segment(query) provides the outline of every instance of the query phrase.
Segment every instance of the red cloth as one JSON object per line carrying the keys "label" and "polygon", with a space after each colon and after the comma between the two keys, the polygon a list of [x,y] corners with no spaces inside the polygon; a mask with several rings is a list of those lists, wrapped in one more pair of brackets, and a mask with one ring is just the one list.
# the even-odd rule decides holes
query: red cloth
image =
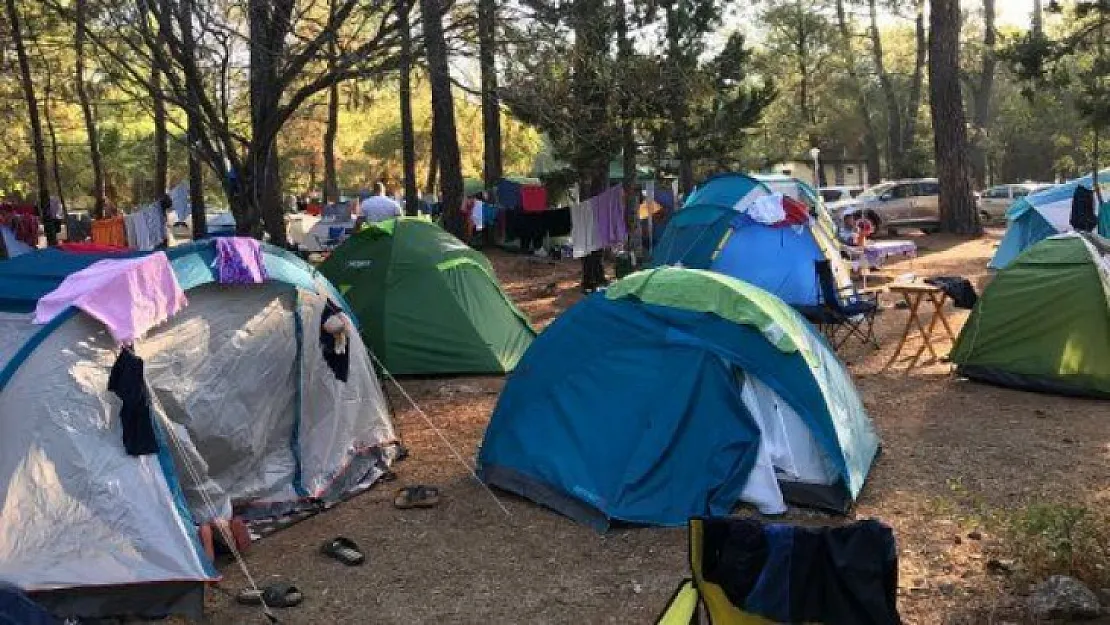
{"label": "red cloth", "polygon": [[127,248],[112,245],[92,243],[72,242],[64,242],[57,245],[57,248],[63,251],[73,253],[98,254],[128,252]]}
{"label": "red cloth", "polygon": [[18,215],[31,216],[37,216],[37,210],[33,204],[22,204],[0,203],[0,211],[13,213]]}
{"label": "red cloth", "polygon": [[322,204],[315,202],[311,202],[306,208],[306,213],[313,216],[320,216],[322,211]]}
{"label": "red cloth", "polygon": [[547,196],[546,189],[541,186],[521,186],[521,199],[523,212],[540,212],[547,210]]}
{"label": "red cloth", "polygon": [[27,213],[17,208],[12,210],[11,205],[0,206],[0,225],[6,226],[11,229],[17,240],[37,248],[39,241],[39,219],[33,212]]}
{"label": "red cloth", "polygon": [[773,225],[776,226],[800,225],[808,223],[810,217],[807,206],[803,203],[788,196],[783,196],[782,204],[786,217],[785,219]]}

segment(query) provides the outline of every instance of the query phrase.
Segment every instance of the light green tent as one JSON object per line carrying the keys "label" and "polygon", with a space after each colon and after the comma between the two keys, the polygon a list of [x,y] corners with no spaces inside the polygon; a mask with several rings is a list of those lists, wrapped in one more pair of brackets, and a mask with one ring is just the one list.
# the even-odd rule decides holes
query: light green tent
{"label": "light green tent", "polygon": [[431,222],[417,218],[399,218],[370,226],[347,239],[319,268],[344,294],[360,322],[363,338],[392,375],[500,374],[511,371],[536,335],[526,319],[501,290],[488,259]]}
{"label": "light green tent", "polygon": [[998,273],[981,297],[958,339],[951,356],[961,374],[975,380],[1029,390],[1081,396],[1110,397],[1110,241],[1095,236],[1070,233],[1049,238],[1029,248]]}

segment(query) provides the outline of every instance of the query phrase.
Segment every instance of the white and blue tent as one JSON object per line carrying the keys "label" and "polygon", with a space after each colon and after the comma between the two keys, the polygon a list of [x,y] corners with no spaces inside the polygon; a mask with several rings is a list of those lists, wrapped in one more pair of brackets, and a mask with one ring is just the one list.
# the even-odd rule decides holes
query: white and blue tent
{"label": "white and blue tent", "polygon": [[[1007,211],[1007,230],[997,250],[988,267],[996,270],[1005,268],[1026,249],[1051,236],[1071,231],[1070,220],[1072,200],[1079,185],[1092,190],[1092,174],[1035,192],[1017,200]],[[1099,173],[1099,185],[1103,187],[1103,197],[1110,197],[1110,167]]]}
{"label": "white and blue tent", "polygon": [[129,456],[121,438],[120,400],[107,387],[119,347],[104,325],[73,307],[43,325],[33,324],[35,305],[68,277],[104,257],[43,250],[0,262],[0,580],[14,584],[61,616],[88,617],[179,614],[201,616],[204,585],[219,577],[199,544],[197,526],[234,515],[265,521],[310,512],[358,491],[379,479],[400,452],[388,409],[368,352],[357,332],[348,332],[349,367],[344,381],[329,365],[321,343],[323,311],[330,305],[348,306],[331,284],[304,262],[279,248],[262,246],[268,282],[249,285],[219,284],[213,267],[217,245],[207,240],[166,251],[175,278],[189,298],[184,309],[134,342],[134,352],[143,359],[158,453]]}

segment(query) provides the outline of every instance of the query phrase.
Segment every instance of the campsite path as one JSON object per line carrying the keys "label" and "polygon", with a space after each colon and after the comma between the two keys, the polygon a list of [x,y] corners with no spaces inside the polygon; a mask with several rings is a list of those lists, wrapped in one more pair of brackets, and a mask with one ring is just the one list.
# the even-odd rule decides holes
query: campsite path
{"label": "campsite path", "polygon": [[[391,506],[393,488],[382,487],[258,543],[247,561],[258,578],[278,575],[294,580],[307,596],[304,605],[281,614],[283,624],[538,623],[651,623],[687,570],[683,530],[645,529],[615,531],[603,536],[527,502],[500,494],[512,517],[505,517],[413,409],[401,406],[399,395],[391,388],[398,410],[395,421],[413,455],[398,468],[400,484],[433,483],[442,486],[446,499],[437,509],[400,512]],[[1068,503],[1096,508],[1107,501],[1110,482],[1110,440],[1107,404],[1023,393],[956,381],[940,363],[907,374],[880,372],[905,321],[905,310],[885,310],[878,319],[879,352],[856,344],[844,351],[885,448],[859,501],[856,517],[876,517],[896,528],[900,553],[900,609],[907,624],[1024,622],[1016,577],[991,574],[986,563],[1013,551],[990,520],[1024,513],[1031,502]],[[471,459],[503,383],[498,378],[403,381],[429,417]],[[540,327],[578,299],[575,288],[579,265],[575,262],[550,263],[496,253],[490,254],[508,293]],[[892,265],[889,272],[970,276],[980,290],[988,278],[985,266],[1000,233],[994,232],[984,239],[968,241],[942,236],[919,237],[920,258]],[[321,542],[339,534],[355,539],[368,555],[368,565],[349,569],[316,553]],[[207,613],[216,625],[260,622],[258,615],[217,592],[211,593]],[[234,565],[223,566],[226,589],[239,589],[244,581]],[[958,328],[968,315],[961,310],[950,317]],[[825,521],[811,514],[796,513],[792,519]]]}

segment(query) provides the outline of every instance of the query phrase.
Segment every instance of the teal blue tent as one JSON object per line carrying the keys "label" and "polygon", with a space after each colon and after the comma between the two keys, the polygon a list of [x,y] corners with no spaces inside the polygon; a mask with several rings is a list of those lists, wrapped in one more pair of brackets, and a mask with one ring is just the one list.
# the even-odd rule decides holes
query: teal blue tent
{"label": "teal blue tent", "polygon": [[[1072,199],[1078,186],[1092,188],[1092,175],[1087,176],[1041,190],[1016,200],[1007,212],[1007,230],[988,267],[996,270],[1005,268],[1026,249],[1046,238],[1072,230],[1069,223]],[[1110,219],[1100,209],[1099,232],[1103,237],[1110,237]],[[1099,172],[1099,185],[1110,183],[1110,168]]]}
{"label": "teal blue tent", "polygon": [[778,298],[738,280],[706,271],[665,267],[633,274],[568,310],[534,341],[502,392],[478,456],[479,474],[487,483],[514,492],[603,531],[614,522],[680,526],[692,515],[729,513],[738,503],[749,502],[768,514],[783,513],[787,501],[844,513],[858,497],[880,444],[848,372],[825,341],[800,316]]}

